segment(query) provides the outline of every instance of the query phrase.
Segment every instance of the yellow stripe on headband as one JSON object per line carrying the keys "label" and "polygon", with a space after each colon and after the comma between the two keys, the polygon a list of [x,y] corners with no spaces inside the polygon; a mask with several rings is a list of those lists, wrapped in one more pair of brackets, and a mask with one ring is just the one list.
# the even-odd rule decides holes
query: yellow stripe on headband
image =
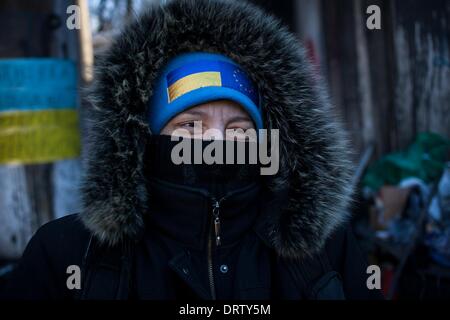
{"label": "yellow stripe on headband", "polygon": [[191,91],[198,89],[202,87],[215,86],[222,86],[222,84],[220,72],[198,72],[200,73],[191,74],[182,78],[178,80],[174,83],[167,89],[168,93],[168,101],[169,103],[173,101],[179,97]]}

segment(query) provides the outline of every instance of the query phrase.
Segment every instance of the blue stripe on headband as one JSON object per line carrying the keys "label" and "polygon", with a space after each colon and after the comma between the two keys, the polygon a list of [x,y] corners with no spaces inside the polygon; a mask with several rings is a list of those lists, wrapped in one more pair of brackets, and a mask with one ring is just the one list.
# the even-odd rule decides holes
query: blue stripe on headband
{"label": "blue stripe on headband", "polygon": [[187,76],[203,72],[219,72],[221,79],[221,86],[236,90],[250,98],[255,105],[259,108],[259,96],[258,91],[244,71],[236,65],[225,61],[220,61],[206,59],[202,60],[199,60],[182,66],[168,73],[166,79],[168,88],[177,81]]}

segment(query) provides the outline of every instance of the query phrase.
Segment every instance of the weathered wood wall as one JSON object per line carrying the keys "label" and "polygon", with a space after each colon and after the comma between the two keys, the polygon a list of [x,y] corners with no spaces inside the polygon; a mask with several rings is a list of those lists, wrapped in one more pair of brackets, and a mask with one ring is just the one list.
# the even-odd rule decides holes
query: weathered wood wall
{"label": "weathered wood wall", "polygon": [[405,125],[399,126],[395,140],[397,147],[405,144],[410,136],[423,131],[432,131],[450,138],[450,56],[449,52],[450,38],[450,2],[445,0],[431,0],[425,1],[397,0],[392,7],[394,18],[393,38],[396,70],[395,77],[395,113],[397,122]]}
{"label": "weathered wood wall", "polygon": [[[0,165],[0,259],[16,259],[20,256],[29,239],[39,226],[48,221],[66,214],[73,213],[79,208],[78,183],[80,179],[81,169],[79,159],[70,159],[47,164],[31,165]],[[54,57],[77,60],[78,53],[77,30],[70,31],[65,27],[66,9],[74,1],[62,0],[18,1],[4,0],[0,2],[0,58]]]}
{"label": "weathered wood wall", "polygon": [[[450,58],[449,54],[450,34],[450,2],[443,0],[418,1],[414,0],[340,0],[331,1],[321,0],[322,8],[326,60],[325,67],[332,99],[344,118],[355,148],[359,153],[372,142],[375,146],[377,158],[383,154],[406,147],[418,132],[431,131],[450,138]],[[375,4],[381,8],[382,30],[370,30],[366,28],[367,6]]]}

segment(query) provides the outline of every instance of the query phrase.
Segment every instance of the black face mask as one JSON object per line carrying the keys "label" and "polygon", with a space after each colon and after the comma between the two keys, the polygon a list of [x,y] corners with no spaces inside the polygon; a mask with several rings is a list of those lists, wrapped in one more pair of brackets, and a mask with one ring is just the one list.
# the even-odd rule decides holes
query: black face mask
{"label": "black face mask", "polygon": [[[214,196],[219,197],[231,191],[236,190],[260,181],[260,166],[257,164],[249,164],[249,159],[247,155],[245,164],[237,164],[237,152],[238,144],[243,148],[248,156],[251,142],[238,142],[222,141],[214,143],[222,143],[224,156],[223,164],[194,164],[194,152],[192,151],[190,164],[174,164],[171,158],[172,148],[181,142],[179,141],[171,141],[171,136],[163,135],[155,135],[150,138],[147,145],[145,159],[145,174],[148,179],[154,178],[172,183],[195,188],[200,188],[205,190]],[[227,147],[228,143],[232,143],[234,150],[233,164],[227,164],[225,160]],[[205,149],[212,141],[206,141],[200,140],[202,154]],[[191,145],[193,151],[194,149],[194,139],[183,138]]]}

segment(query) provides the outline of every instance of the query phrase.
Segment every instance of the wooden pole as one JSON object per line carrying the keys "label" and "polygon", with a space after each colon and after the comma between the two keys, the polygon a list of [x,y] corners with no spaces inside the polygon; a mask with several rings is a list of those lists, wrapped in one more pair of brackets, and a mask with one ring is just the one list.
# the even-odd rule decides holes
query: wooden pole
{"label": "wooden pole", "polygon": [[[51,189],[47,188],[51,176],[52,164],[30,165],[26,166],[18,164],[14,165],[0,165],[0,257],[6,259],[15,259],[19,257],[28,241],[39,225],[47,221],[53,214],[51,205],[52,201]],[[3,30],[9,30],[8,40],[5,48],[0,51],[0,58],[11,58],[35,56],[39,57],[49,55],[49,48],[46,39],[49,32],[47,23],[49,15],[52,11],[52,2],[43,0],[38,2],[22,1],[18,2],[8,1],[0,3],[0,12],[4,15],[2,18]],[[28,26],[23,29],[23,25]],[[38,43],[37,39],[42,39]]]}
{"label": "wooden pole", "polygon": [[80,9],[81,19],[81,27],[78,33],[79,34],[80,52],[80,66],[82,78],[87,83],[91,82],[93,78],[93,65],[94,59],[92,39],[92,34],[90,25],[89,10],[87,0],[77,0],[76,2]]}

